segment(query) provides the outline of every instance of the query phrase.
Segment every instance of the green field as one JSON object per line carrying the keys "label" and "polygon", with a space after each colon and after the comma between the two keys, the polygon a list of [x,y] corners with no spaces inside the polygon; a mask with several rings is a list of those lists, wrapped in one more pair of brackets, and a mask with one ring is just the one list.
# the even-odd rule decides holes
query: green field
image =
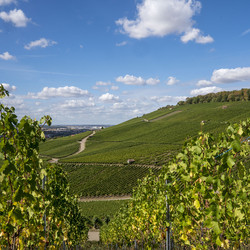
{"label": "green field", "polygon": [[[110,195],[120,195],[131,194],[133,189],[137,184],[137,180],[142,178],[148,174],[151,168],[140,166],[137,167],[132,165],[119,166],[117,165],[113,166],[105,165],[86,165],[70,164],[66,164],[62,167],[68,174],[68,179],[70,186],[70,190],[72,194],[76,194],[81,197],[88,197]],[[155,174],[159,173],[160,169],[152,169],[152,172]]]}
{"label": "green field", "polygon": [[[61,160],[61,162],[75,162],[98,163],[126,163],[127,159],[131,158],[135,159],[137,164],[145,164],[162,165],[167,163],[180,149],[184,143],[185,139],[196,136],[201,129],[200,122],[205,121],[203,128],[204,132],[218,133],[223,131],[229,122],[238,122],[245,119],[250,116],[250,101],[244,101],[242,102],[208,103],[190,105],[176,106],[171,110],[167,108],[163,108],[159,110],[143,116],[136,118],[115,126],[99,131],[91,138],[87,142],[87,147],[85,151],[78,155],[72,156]],[[167,117],[151,122],[151,120],[177,111],[182,111],[171,116]],[[222,106],[228,106],[224,110]]]}
{"label": "green field", "polygon": [[60,158],[68,156],[73,154],[78,151],[79,147],[79,141],[80,141],[87,136],[93,132],[91,131],[86,131],[86,132],[75,135],[46,140],[46,141],[41,143],[40,146],[40,154],[43,156],[58,158]]}

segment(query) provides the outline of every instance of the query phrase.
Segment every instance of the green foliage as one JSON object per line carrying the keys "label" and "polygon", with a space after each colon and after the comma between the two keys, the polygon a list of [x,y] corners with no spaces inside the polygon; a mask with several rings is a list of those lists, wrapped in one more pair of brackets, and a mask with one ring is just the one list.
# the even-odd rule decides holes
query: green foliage
{"label": "green foliage", "polygon": [[[137,186],[137,179],[140,179],[144,177],[150,172],[148,167],[128,165],[122,166],[116,165],[112,166],[106,165],[92,165],[70,164],[63,165],[64,170],[68,173],[68,179],[70,186],[70,190],[72,194],[76,194],[83,197],[88,196],[118,195],[127,194],[131,194],[133,189],[133,188]],[[156,168],[152,170],[155,174],[159,173],[160,169]]]}
{"label": "green foliage", "polygon": [[[0,157],[2,160],[2,164],[0,168],[0,248],[19,249],[39,247],[43,247],[46,245],[60,246],[64,237],[68,244],[72,244],[80,239],[72,235],[78,233],[83,239],[86,238],[86,229],[83,223],[75,225],[74,219],[77,214],[79,214],[78,218],[81,218],[76,201],[69,196],[66,179],[57,167],[50,166],[44,167],[43,162],[39,157],[39,143],[46,138],[42,130],[42,125],[51,125],[51,118],[48,116],[43,117],[40,121],[35,121],[26,116],[22,118],[19,123],[13,107],[9,108],[1,104],[0,107]],[[49,182],[46,185],[46,189],[43,188],[42,181],[45,175],[48,175]],[[0,95],[3,97],[8,94],[1,84]],[[46,213],[46,224],[50,224],[44,232],[44,222],[43,218]],[[61,184],[60,189],[55,182],[55,181]],[[65,201],[63,206],[58,201]]]}
{"label": "green foliage", "polygon": [[216,102],[229,102],[242,101],[246,101],[250,100],[250,89],[242,89],[240,90],[228,91],[224,91],[216,93],[211,93],[204,95],[200,95],[193,97],[190,98],[189,96],[186,100],[187,101],[182,101],[178,102],[178,105],[191,104],[203,103]]}
{"label": "green foliage", "polygon": [[73,154],[77,152],[80,146],[79,141],[86,137],[93,132],[90,131],[86,131],[86,132],[74,135],[63,137],[58,138],[54,139],[50,139],[40,143],[40,153],[41,155],[53,157],[58,158],[65,157]]}
{"label": "green foliage", "polygon": [[249,233],[248,222],[250,214],[249,205],[249,169],[243,163],[243,159],[249,156],[250,148],[248,143],[250,132],[250,119],[240,124],[231,125],[227,128],[226,133],[221,134],[218,139],[208,134],[200,134],[199,138],[186,143],[184,151],[177,156],[177,161],[169,166],[165,170],[166,178],[171,181],[167,188],[171,211],[174,235],[175,240],[183,244],[206,249],[218,246],[225,248],[232,246],[238,248],[248,237]]}
{"label": "green foliage", "polygon": [[[112,242],[122,245],[124,241],[128,243],[133,240],[144,241],[145,246],[151,246],[156,242],[164,241],[166,230],[171,223],[172,232],[175,242],[184,247],[191,247],[199,249],[213,249],[218,247],[227,248],[232,247],[237,248],[248,239],[249,233],[248,221],[250,216],[249,201],[249,169],[243,163],[245,158],[249,158],[250,147],[248,142],[250,134],[250,118],[247,121],[229,126],[226,131],[216,138],[206,133],[200,133],[199,137],[186,142],[182,151],[177,155],[176,159],[164,167],[159,177],[147,176],[140,184],[133,194],[133,200],[124,207],[108,225],[103,227],[101,233],[102,242],[108,243]],[[171,221],[166,221],[166,195],[170,209]]]}

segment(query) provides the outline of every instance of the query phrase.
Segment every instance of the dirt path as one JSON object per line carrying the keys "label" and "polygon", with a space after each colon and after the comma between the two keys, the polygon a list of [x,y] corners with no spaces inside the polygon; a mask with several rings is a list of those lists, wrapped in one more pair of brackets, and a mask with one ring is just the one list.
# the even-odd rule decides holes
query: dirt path
{"label": "dirt path", "polygon": [[92,134],[91,134],[83,139],[82,140],[80,143],[80,147],[78,151],[72,155],[76,155],[80,153],[85,150],[86,146],[86,142],[89,137],[93,136],[96,132],[94,131],[93,130]]}
{"label": "dirt path", "polygon": [[51,158],[53,159],[49,160],[49,163],[58,163],[58,160],[60,159],[56,158]]}
{"label": "dirt path", "polygon": [[150,120],[148,121],[151,122],[157,121],[163,119],[167,117],[169,117],[178,113],[183,112],[181,111],[174,111],[174,112],[167,114],[163,116],[161,116],[157,118]]}
{"label": "dirt path", "polygon": [[102,197],[98,197],[84,198],[84,197],[79,199],[80,202],[98,201],[107,201],[122,200],[127,200],[131,199],[131,196],[129,195],[125,195],[127,196],[118,196]]}
{"label": "dirt path", "polygon": [[[89,137],[93,136],[96,132],[94,131],[93,130],[92,134],[91,134],[83,139],[78,143],[80,143],[80,147],[78,151],[75,153],[71,155],[70,156],[76,155],[80,153],[85,150],[86,146],[86,142]],[[58,158],[53,158],[48,162],[51,163],[58,163],[59,159]],[[60,159],[67,158],[68,156],[66,157],[60,158]]]}

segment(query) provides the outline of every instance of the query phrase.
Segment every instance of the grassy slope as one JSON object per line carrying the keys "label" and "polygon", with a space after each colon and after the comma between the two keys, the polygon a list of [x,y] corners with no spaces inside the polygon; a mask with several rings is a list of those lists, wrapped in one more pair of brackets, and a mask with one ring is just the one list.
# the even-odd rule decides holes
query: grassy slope
{"label": "grassy slope", "polygon": [[40,145],[40,154],[44,156],[48,156],[58,158],[65,157],[70,155],[78,151],[79,147],[79,141],[80,141],[87,136],[93,132],[91,131],[86,131],[86,132],[71,136],[62,137],[54,139],[47,140],[46,142],[42,142]]}
{"label": "grassy slope", "polygon": [[[176,107],[172,110],[166,109],[162,109],[143,116],[103,130],[104,131],[97,132],[95,136],[88,140],[86,150],[78,155],[61,160],[67,162],[95,162],[118,163],[125,163],[128,158],[134,158],[136,163],[151,164],[156,164],[161,165],[167,162],[169,158],[181,148],[183,143],[186,138],[196,136],[200,129],[200,122],[203,120],[207,121],[202,130],[216,133],[223,131],[226,126],[226,122],[238,122],[245,119],[250,116],[250,102],[234,102],[230,103],[213,103],[189,105],[180,106]],[[152,122],[145,122],[144,119],[150,120],[178,110],[183,112]],[[222,109],[223,104],[227,106],[227,109]]]}

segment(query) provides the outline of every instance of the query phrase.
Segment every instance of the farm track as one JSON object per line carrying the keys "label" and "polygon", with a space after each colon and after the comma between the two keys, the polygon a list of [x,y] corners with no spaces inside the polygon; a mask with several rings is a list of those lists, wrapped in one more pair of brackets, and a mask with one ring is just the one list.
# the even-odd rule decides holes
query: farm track
{"label": "farm track", "polygon": [[[85,150],[86,146],[86,142],[89,137],[93,136],[96,132],[94,131],[93,130],[92,134],[89,135],[83,139],[79,142],[80,144],[79,150],[75,153],[71,155],[70,156],[78,155],[76,154],[78,154]],[[58,163],[59,160],[59,158],[52,158],[49,162],[50,163]],[[68,156],[64,157],[61,158],[60,159],[64,159],[68,157],[70,157]]]}
{"label": "farm track", "polygon": [[79,198],[79,201],[82,202],[99,201],[107,201],[122,200],[127,200],[131,199],[131,195],[124,195],[122,196],[108,196],[92,197],[83,197]]}
{"label": "farm track", "polygon": [[73,164],[77,165],[94,166],[117,166],[121,167],[126,166],[143,167],[148,168],[160,169],[163,167],[159,166],[151,165],[137,164],[133,164],[127,165],[129,164],[113,163],[92,163],[80,162],[76,163],[78,162],[72,162],[62,163],[58,162],[57,164],[64,165],[68,165]]}

